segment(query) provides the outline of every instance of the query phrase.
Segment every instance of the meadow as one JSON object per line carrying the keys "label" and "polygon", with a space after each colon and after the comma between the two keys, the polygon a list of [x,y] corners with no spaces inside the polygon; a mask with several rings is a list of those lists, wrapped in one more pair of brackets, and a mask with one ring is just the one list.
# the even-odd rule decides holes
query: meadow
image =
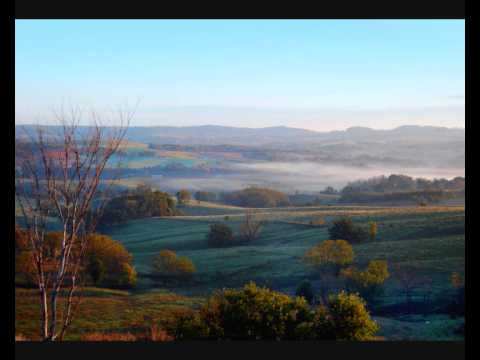
{"label": "meadow", "polygon": [[[139,275],[137,287],[129,291],[92,290],[82,306],[82,311],[70,335],[72,339],[79,339],[81,332],[97,328],[106,331],[135,331],[143,320],[144,315],[152,316],[161,323],[167,320],[177,311],[185,311],[198,305],[217,288],[241,286],[249,281],[293,295],[301,280],[308,279],[315,289],[319,288],[318,276],[300,259],[309,248],[329,238],[328,226],[310,226],[309,221],[322,217],[327,223],[338,216],[349,215],[357,223],[365,225],[370,221],[378,222],[377,240],[354,245],[355,258],[354,265],[362,268],[371,260],[387,260],[390,268],[407,266],[414,268],[418,276],[429,278],[429,285],[418,285],[414,292],[413,301],[418,304],[415,311],[405,311],[405,299],[402,288],[393,275],[386,281],[384,294],[373,304],[368,305],[372,315],[381,325],[380,335],[389,340],[407,339],[424,340],[448,340],[462,338],[454,332],[462,322],[462,318],[451,318],[441,310],[453,295],[450,279],[451,272],[464,273],[465,227],[464,207],[455,206],[400,207],[344,206],[329,206],[265,209],[257,210],[266,221],[258,239],[253,244],[220,248],[210,248],[205,240],[211,224],[221,222],[229,225],[237,235],[245,209],[193,201],[182,208],[185,216],[133,220],[124,225],[112,227],[106,233],[119,241],[133,254],[135,266]],[[152,257],[162,249],[169,249],[192,260],[198,270],[193,278],[187,282],[162,283],[150,275]],[[27,335],[33,334],[35,327],[27,320],[34,308],[32,290],[17,289],[17,332]],[[427,305],[424,299],[428,292],[430,300]]]}

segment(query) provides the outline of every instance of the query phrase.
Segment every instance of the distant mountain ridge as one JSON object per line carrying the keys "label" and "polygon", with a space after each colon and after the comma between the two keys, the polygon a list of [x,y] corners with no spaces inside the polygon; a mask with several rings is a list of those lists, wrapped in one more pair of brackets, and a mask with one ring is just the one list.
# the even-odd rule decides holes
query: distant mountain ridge
{"label": "distant mountain ridge", "polygon": [[[133,126],[128,129],[127,136],[128,140],[155,143],[167,143],[183,145],[188,144],[221,144],[244,145],[263,145],[281,143],[293,143],[302,142],[309,143],[343,141],[365,142],[374,141],[425,141],[429,142],[464,141],[465,135],[465,129],[428,126],[406,125],[387,130],[381,130],[364,127],[351,127],[345,130],[340,130],[325,132],[319,132],[311,130],[281,126],[260,128],[233,127],[213,125],[183,127],[163,126],[141,127]],[[33,129],[33,125],[19,125],[29,129]],[[20,126],[16,125],[16,130]]]}

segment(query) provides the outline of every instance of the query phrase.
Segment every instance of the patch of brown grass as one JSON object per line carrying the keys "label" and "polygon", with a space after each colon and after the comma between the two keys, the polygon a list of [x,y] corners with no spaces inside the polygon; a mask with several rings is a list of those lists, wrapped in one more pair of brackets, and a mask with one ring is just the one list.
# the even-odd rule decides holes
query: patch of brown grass
{"label": "patch of brown grass", "polygon": [[26,338],[24,335],[20,334],[16,334],[15,337],[15,341],[28,341],[31,339]]}
{"label": "patch of brown grass", "polygon": [[137,341],[137,337],[130,333],[110,333],[92,332],[94,333],[89,333],[81,335],[81,341],[107,342],[118,341],[123,341],[130,342]]}

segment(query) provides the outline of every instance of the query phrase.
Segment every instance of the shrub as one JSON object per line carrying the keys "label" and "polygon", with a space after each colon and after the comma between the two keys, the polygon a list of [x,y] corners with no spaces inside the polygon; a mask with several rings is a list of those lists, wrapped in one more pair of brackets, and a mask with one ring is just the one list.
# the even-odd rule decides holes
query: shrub
{"label": "shrub", "polygon": [[342,291],[337,295],[333,295],[329,298],[327,319],[329,324],[332,328],[337,340],[352,340],[361,341],[372,340],[379,328],[375,321],[371,319],[369,314],[366,308],[364,300],[356,294],[349,294]]}
{"label": "shrub", "polygon": [[215,293],[199,311],[178,317],[173,328],[176,340],[187,339],[240,339],[263,340],[311,339],[322,340],[371,340],[378,329],[377,324],[371,319],[363,301],[358,295],[342,293],[330,297],[327,306],[319,306],[314,311],[310,309],[305,299],[300,297],[293,298],[287,295],[264,288],[258,287],[253,283],[249,283],[241,289],[226,289]]}
{"label": "shrub", "polygon": [[161,250],[154,258],[152,264],[153,270],[153,274],[160,276],[167,277],[189,277],[195,273],[196,269],[192,261],[185,257],[178,257],[176,253],[170,250]]}
{"label": "shrub", "polygon": [[341,268],[352,263],[353,262],[354,254],[352,246],[346,240],[327,240],[309,249],[304,256],[304,260],[316,268],[322,271],[328,270],[333,268],[335,274],[338,274]]}
{"label": "shrub", "polygon": [[287,295],[264,288],[258,287],[253,283],[249,283],[241,289],[226,289],[215,293],[200,310],[197,314],[190,315],[185,318],[181,318],[176,329],[176,338],[180,339],[197,338],[226,339],[250,339],[254,340],[265,339],[273,340],[294,338],[296,324],[308,320],[310,311],[304,298],[292,298]]}
{"label": "shrub", "polygon": [[246,243],[250,243],[258,238],[265,222],[264,218],[256,212],[252,210],[245,210],[244,221],[240,225],[239,231],[241,239]]}
{"label": "shrub", "polygon": [[306,299],[309,304],[313,304],[315,297],[314,291],[311,284],[309,280],[303,280],[298,286],[295,293],[296,296],[303,297]]}
{"label": "shrub", "polygon": [[353,267],[350,267],[341,271],[341,275],[347,280],[347,287],[359,292],[363,297],[369,300],[372,300],[383,292],[383,283],[389,278],[388,265],[386,261],[374,260],[369,262],[367,267],[363,272]]}
{"label": "shrub", "polygon": [[207,236],[207,241],[209,246],[214,247],[219,247],[228,246],[233,244],[233,233],[230,227],[224,224],[210,224],[210,230]]}
{"label": "shrub", "polygon": [[116,241],[105,235],[95,234],[90,234],[86,254],[86,264],[85,269],[90,281],[96,285],[127,288],[135,286],[137,279],[137,274],[133,266],[133,257],[120,242]]}
{"label": "shrub", "polygon": [[[87,244],[81,266],[80,271],[85,277],[87,285],[115,287],[135,287],[137,274],[132,264],[133,260],[132,256],[121,243],[112,239],[108,236],[95,233],[88,235]],[[27,284],[34,283],[36,271],[31,251],[27,248],[23,248],[23,251],[19,245],[16,255],[15,262],[15,267],[16,275]],[[58,232],[50,232],[45,235],[45,242],[48,244],[43,255],[45,260],[45,267],[44,271],[48,273],[57,260],[60,247],[60,240],[62,235]],[[71,256],[79,256],[79,249],[72,248]],[[70,275],[72,268],[67,268],[66,278]]]}
{"label": "shrub", "polygon": [[367,241],[370,235],[359,225],[355,225],[351,219],[347,217],[342,217],[342,218],[335,220],[332,225],[329,229],[330,239],[342,239],[346,240],[351,243],[359,243]]}

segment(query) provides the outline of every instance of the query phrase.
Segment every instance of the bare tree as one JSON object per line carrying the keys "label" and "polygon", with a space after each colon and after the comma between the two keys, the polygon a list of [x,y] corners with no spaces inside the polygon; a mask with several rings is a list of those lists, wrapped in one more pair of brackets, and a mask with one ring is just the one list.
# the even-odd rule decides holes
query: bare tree
{"label": "bare tree", "polygon": [[[15,185],[17,203],[20,209],[22,225],[26,230],[40,296],[41,337],[47,341],[62,340],[72,320],[81,298],[75,294],[80,285],[83,257],[88,244],[88,235],[94,231],[107,198],[104,191],[100,196],[99,188],[104,170],[109,159],[117,151],[123,140],[133,112],[129,111],[118,111],[118,125],[108,127],[102,126],[96,113],[92,112],[91,126],[85,127],[80,126],[82,114],[78,108],[72,108],[68,113],[63,110],[55,115],[59,125],[54,127],[37,126],[33,132],[27,132],[28,146],[22,148],[22,154],[16,154]],[[61,239],[55,252],[48,251],[49,244],[46,240],[47,221],[53,219],[61,228]],[[62,310],[58,311],[60,293],[64,294]],[[106,180],[107,188],[112,185],[114,179]]]}
{"label": "bare tree", "polygon": [[263,226],[265,222],[264,218],[258,213],[251,209],[245,210],[244,221],[240,226],[240,230],[241,237],[246,240],[244,241],[251,242],[256,239],[257,239]]}

